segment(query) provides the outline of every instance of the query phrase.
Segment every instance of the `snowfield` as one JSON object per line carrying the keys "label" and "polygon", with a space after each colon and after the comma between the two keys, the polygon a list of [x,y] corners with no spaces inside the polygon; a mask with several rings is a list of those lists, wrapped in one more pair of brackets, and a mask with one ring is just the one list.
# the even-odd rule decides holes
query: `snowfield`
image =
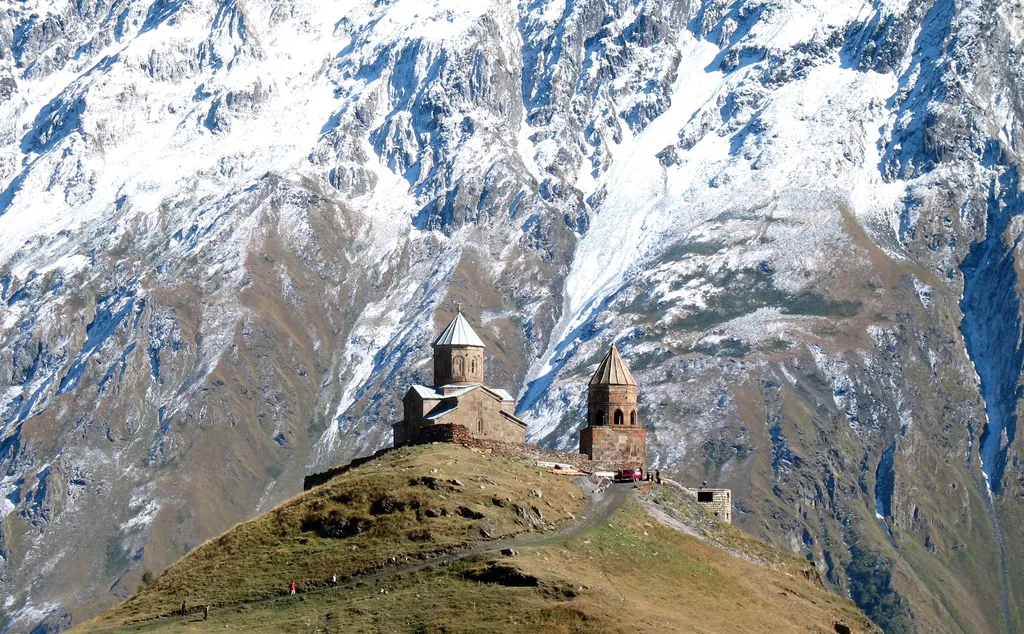
{"label": "snowfield", "polygon": [[[853,539],[900,571],[886,589],[906,611],[878,619],[911,619],[924,631],[998,631],[1019,626],[1024,590],[1012,584],[1018,530],[997,519],[1019,513],[1021,446],[1016,434],[1023,355],[1017,257],[1024,213],[1018,170],[1024,91],[1019,75],[1024,24],[1019,7],[979,3],[808,0],[588,1],[351,0],[30,0],[0,2],[0,584],[5,598],[0,632],[67,627],[130,595],[145,570],[160,571],[194,546],[294,494],[306,474],[388,446],[409,383],[430,381],[429,345],[436,327],[462,302],[488,345],[487,381],[517,394],[531,441],[566,450],[577,447],[590,371],[614,340],[639,379],[651,464],[687,481],[708,479],[737,491],[737,524],[812,561],[834,590],[848,592]],[[942,590],[951,579],[972,590],[952,599]]]}

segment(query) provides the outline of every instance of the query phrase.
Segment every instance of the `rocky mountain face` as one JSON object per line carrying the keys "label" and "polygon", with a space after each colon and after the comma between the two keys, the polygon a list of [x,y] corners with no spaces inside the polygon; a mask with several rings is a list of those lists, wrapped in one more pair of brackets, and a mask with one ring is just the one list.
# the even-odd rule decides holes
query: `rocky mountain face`
{"label": "rocky mountain face", "polygon": [[430,337],[461,301],[488,345],[488,382],[518,393],[532,439],[556,448],[574,448],[585,410],[584,383],[609,343],[616,340],[639,383],[652,464],[689,483],[705,479],[734,490],[736,524],[806,558],[889,631],[1009,632],[1024,628],[1024,479],[1017,425],[1024,351],[1020,294],[1024,199],[1021,186],[1024,8],[1011,2],[776,0],[522,0],[375,0],[7,0],[0,18],[0,631],[56,632],[131,594],[146,570],[160,570],[203,541],[297,493],[304,474],[386,446],[408,382],[429,380]]}

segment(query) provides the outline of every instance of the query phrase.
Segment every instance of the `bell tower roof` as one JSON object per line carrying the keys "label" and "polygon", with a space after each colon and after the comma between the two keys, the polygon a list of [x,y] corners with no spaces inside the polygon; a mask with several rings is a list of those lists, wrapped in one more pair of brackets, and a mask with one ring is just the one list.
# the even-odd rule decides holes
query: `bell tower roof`
{"label": "bell tower roof", "polygon": [[589,382],[589,386],[602,385],[626,385],[635,386],[637,385],[619,352],[616,345],[613,343],[609,351],[600,364]]}
{"label": "bell tower roof", "polygon": [[460,309],[456,316],[435,341],[432,346],[464,346],[484,348],[486,346],[470,325],[462,313]]}

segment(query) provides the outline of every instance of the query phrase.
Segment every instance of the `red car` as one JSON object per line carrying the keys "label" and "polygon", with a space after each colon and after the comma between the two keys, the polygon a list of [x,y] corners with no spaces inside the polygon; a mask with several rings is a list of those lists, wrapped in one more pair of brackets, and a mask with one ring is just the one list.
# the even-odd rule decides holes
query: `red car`
{"label": "red car", "polygon": [[624,469],[619,471],[614,475],[613,480],[615,482],[632,482],[639,481],[643,478],[640,469]]}

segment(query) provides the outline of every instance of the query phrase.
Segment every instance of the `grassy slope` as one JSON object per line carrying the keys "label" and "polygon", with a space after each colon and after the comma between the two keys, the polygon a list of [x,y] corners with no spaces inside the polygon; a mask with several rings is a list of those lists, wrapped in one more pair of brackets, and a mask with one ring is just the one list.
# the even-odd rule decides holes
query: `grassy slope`
{"label": "grassy slope", "polygon": [[[241,605],[216,607],[206,623],[199,616],[170,618],[116,629],[125,632],[234,631],[265,632],[496,632],[519,631],[572,632],[658,632],[832,631],[833,619],[846,619],[859,633],[873,628],[852,603],[821,588],[803,560],[779,552],[733,528],[704,517],[693,503],[664,490],[643,497],[643,504],[663,511],[704,537],[700,540],[658,523],[631,499],[608,522],[569,540],[554,540],[507,557],[493,553],[339,590],[323,589]],[[538,500],[530,491],[541,484],[545,519],[563,505],[578,510],[579,490],[567,480],[557,480],[523,466],[452,447],[433,446],[395,454],[344,476],[207,545],[224,552],[254,525],[264,531],[319,500],[377,481],[402,485],[431,464],[440,464],[443,476],[465,482],[462,493],[432,491],[431,504],[463,505],[487,511],[493,532],[523,530],[511,502],[499,508],[490,499],[499,487],[522,506]],[[291,542],[279,541],[275,570],[264,572],[256,563],[267,561],[253,549],[234,557],[217,557],[219,569],[210,568],[210,554],[193,553],[133,599],[80,631],[104,629],[140,614],[141,605],[153,612],[180,602],[181,582],[196,583],[201,569],[213,583],[189,587],[194,605],[207,593],[237,598],[256,582],[223,585],[229,577],[218,570],[252,568],[254,577],[270,583],[309,567],[306,578],[315,578],[327,570],[324,560],[350,571],[366,567],[396,548],[411,555],[425,545],[405,538],[416,521],[414,514],[393,525],[375,525],[376,533],[318,543],[315,558],[299,540],[314,537],[289,532]],[[446,544],[468,539],[484,520],[469,520],[455,515],[436,536]],[[272,583],[264,594],[248,589],[249,597],[274,595],[281,583]],[[405,487],[396,497],[425,494],[421,487]],[[500,484],[469,485],[474,473]],[[355,540],[366,540],[354,551]]]}
{"label": "grassy slope", "polygon": [[[569,481],[517,463],[503,461],[459,447],[438,445],[397,450],[297,497],[270,512],[200,546],[133,597],[96,620],[97,624],[125,623],[169,613],[185,601],[194,606],[207,604],[220,605],[270,598],[284,593],[293,580],[302,592],[323,585],[334,574],[341,579],[491,537],[498,538],[559,523],[583,511],[583,493]],[[532,495],[536,488],[543,497]]]}

